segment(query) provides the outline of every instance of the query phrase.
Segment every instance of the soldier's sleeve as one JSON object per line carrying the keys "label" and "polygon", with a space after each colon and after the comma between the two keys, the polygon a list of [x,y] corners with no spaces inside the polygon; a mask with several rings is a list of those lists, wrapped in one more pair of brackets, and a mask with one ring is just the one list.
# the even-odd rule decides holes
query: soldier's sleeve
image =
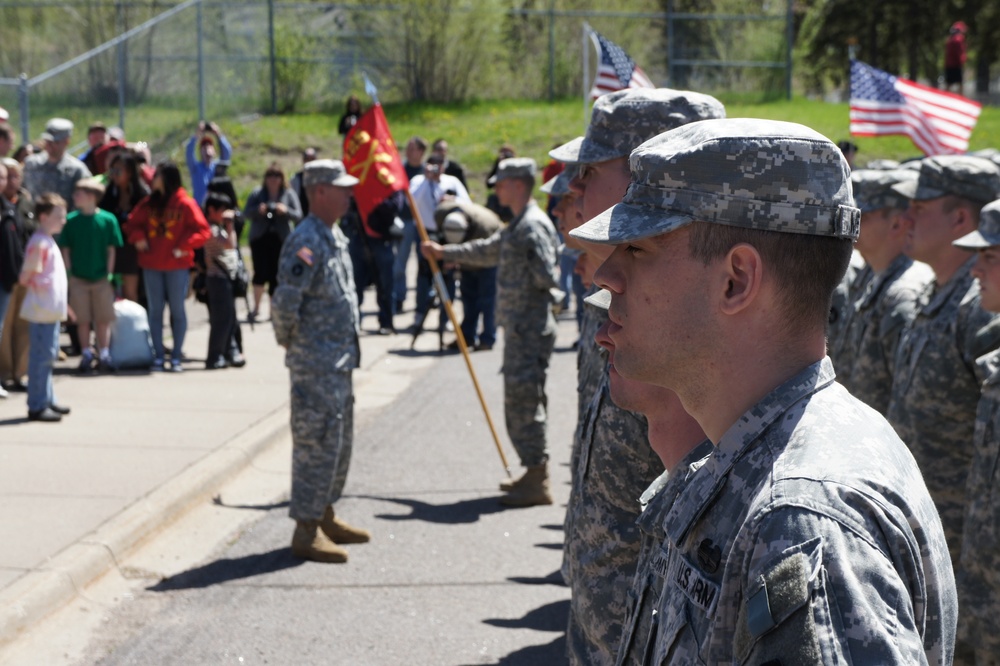
{"label": "soldier's sleeve", "polygon": [[556,253],[555,245],[542,229],[532,228],[531,232],[526,236],[522,249],[528,254],[532,284],[539,290],[546,291],[553,289],[558,289],[557,267],[558,263]]}
{"label": "soldier's sleeve", "polygon": [[943,572],[928,571],[915,543],[883,520],[879,525],[886,532],[798,507],[783,507],[763,517],[741,579],[744,594],[738,601],[736,629],[733,638],[733,662],[747,665],[872,663],[885,664],[924,664],[946,641],[941,635],[942,618],[937,595],[930,599],[924,582]]}
{"label": "soldier's sleeve", "polygon": [[309,290],[317,268],[324,259],[318,255],[317,248],[310,247],[307,237],[292,235],[283,244],[280,256],[277,281],[278,285],[271,302],[271,313],[274,332],[279,345],[288,346],[295,336],[301,304],[304,296]]}
{"label": "soldier's sleeve", "polygon": [[499,261],[502,240],[501,231],[498,231],[487,239],[478,239],[455,245],[447,245],[443,247],[443,257],[445,261],[460,263],[467,266],[484,268],[498,265]]}
{"label": "soldier's sleeve", "polygon": [[904,328],[916,317],[918,307],[915,294],[908,294],[906,298],[902,298],[892,305],[878,323],[878,334],[883,356],[887,363],[890,376],[895,374],[895,357]]}

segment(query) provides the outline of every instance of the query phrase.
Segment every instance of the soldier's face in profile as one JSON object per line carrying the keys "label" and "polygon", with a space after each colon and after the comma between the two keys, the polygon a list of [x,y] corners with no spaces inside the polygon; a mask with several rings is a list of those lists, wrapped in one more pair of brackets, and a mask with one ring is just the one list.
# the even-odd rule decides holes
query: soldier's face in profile
{"label": "soldier's face in profile", "polygon": [[990,312],[1000,312],[1000,247],[993,246],[979,251],[971,274],[979,281],[980,289],[981,304],[984,309]]}
{"label": "soldier's face in profile", "polygon": [[622,376],[678,390],[688,382],[700,380],[710,348],[706,346],[714,328],[710,300],[713,272],[700,261],[690,257],[689,246],[690,226],[664,234],[614,246],[613,252],[595,273],[594,283],[612,292],[607,335],[615,349],[615,368]]}
{"label": "soldier's face in profile", "polygon": [[950,211],[946,209],[947,197],[939,197],[934,199],[922,200],[911,200],[905,216],[911,226],[904,249],[905,253],[913,259],[933,264],[934,260],[944,251],[949,251],[955,236],[952,226],[953,219],[959,209],[955,208]]}
{"label": "soldier's face in profile", "polygon": [[621,201],[627,190],[630,180],[628,157],[623,157],[603,162],[581,165],[577,176],[571,180],[569,187],[576,196],[576,206],[582,221],[588,221]]}
{"label": "soldier's face in profile", "polygon": [[609,386],[611,399],[620,408],[645,414],[651,413],[662,407],[665,402],[672,400],[677,401],[677,395],[671,390],[645,382],[627,379],[618,372],[615,366],[615,346],[607,332],[612,322],[606,321],[596,333],[595,338],[598,344],[609,352]]}

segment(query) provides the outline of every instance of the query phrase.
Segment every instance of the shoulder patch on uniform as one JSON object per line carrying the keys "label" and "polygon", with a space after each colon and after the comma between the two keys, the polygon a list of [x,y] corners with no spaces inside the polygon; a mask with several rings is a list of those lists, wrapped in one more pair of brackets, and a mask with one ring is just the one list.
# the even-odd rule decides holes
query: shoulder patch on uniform
{"label": "shoulder patch on uniform", "polygon": [[[311,249],[305,246],[301,247],[296,254],[296,255],[300,260],[308,266],[313,267],[313,253]],[[302,273],[301,272],[294,274],[298,275]]]}

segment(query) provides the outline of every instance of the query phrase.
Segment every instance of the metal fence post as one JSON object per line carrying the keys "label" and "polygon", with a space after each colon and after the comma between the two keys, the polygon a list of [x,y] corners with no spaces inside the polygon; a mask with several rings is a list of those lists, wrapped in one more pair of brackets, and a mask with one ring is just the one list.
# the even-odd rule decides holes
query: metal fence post
{"label": "metal fence post", "polygon": [[205,100],[204,54],[203,51],[203,0],[197,2],[197,57],[198,79],[198,98],[199,120],[202,121],[206,119]]}
{"label": "metal fence post", "polygon": [[268,30],[270,73],[270,87],[271,113],[276,115],[277,111],[276,51],[275,38],[274,13],[274,0],[268,0]]}
{"label": "metal fence post", "polygon": [[786,19],[786,99],[792,100],[792,74],[793,76],[792,61],[794,33],[793,0],[787,0]]}
{"label": "metal fence post", "polygon": [[30,86],[26,73],[22,73],[19,77],[19,82],[18,92],[20,113],[22,140],[24,144],[30,143],[29,112],[29,98]]}
{"label": "metal fence post", "polygon": [[[117,46],[118,81],[119,125],[124,131],[126,124],[125,114],[126,92],[126,80],[127,76],[126,65],[125,41],[120,41]],[[120,0],[116,4],[116,8],[117,12],[116,17],[117,30],[119,35],[125,32],[124,9],[123,2]]]}
{"label": "metal fence post", "polygon": [[549,71],[548,100],[550,103],[554,101],[555,51],[554,21],[555,19],[554,0],[550,0],[549,7],[549,28],[548,32],[549,50]]}

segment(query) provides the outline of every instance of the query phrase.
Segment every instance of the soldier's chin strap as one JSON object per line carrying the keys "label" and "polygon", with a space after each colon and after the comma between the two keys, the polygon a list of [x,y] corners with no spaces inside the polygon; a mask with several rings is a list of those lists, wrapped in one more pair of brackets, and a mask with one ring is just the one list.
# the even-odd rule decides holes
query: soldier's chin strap
{"label": "soldier's chin strap", "polygon": [[[433,275],[433,283],[443,306],[454,329],[458,345],[465,362],[499,455],[508,478],[512,478],[510,466],[505,455],[496,429],[476,375],[465,339],[453,310],[444,281],[436,261],[428,261]],[[429,236],[420,216],[420,212],[410,192],[406,189],[406,194],[421,241],[429,242]]]}

